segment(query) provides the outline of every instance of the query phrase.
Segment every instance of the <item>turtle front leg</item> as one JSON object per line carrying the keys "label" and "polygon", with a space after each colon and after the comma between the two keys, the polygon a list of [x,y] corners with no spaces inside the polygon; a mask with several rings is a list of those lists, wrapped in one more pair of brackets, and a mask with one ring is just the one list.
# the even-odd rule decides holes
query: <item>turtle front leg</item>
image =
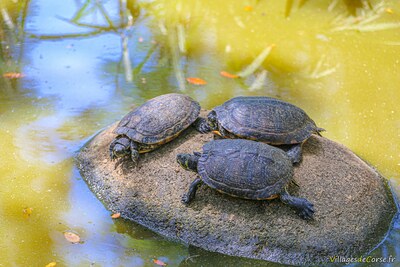
{"label": "turtle front leg", "polygon": [[201,133],[207,133],[211,131],[211,128],[209,124],[208,125],[208,120],[200,117],[198,118],[197,118],[195,122],[194,122],[192,126],[198,131]]}
{"label": "turtle front leg", "polygon": [[280,199],[283,203],[288,205],[297,211],[300,217],[307,220],[313,219],[314,210],[313,205],[312,203],[307,200],[308,199],[294,197],[289,194],[285,188],[280,194]]}
{"label": "turtle front leg", "polygon": [[196,178],[191,184],[187,193],[185,193],[182,197],[182,203],[186,204],[187,206],[195,197],[195,195],[197,190],[203,183],[204,182],[200,179],[202,178]]}
{"label": "turtle front leg", "polygon": [[137,163],[139,159],[139,148],[137,143],[133,141],[131,141],[130,144],[131,158],[134,163]]}
{"label": "turtle front leg", "polygon": [[299,163],[301,161],[302,157],[302,143],[298,144],[293,145],[287,152],[286,152],[289,157],[291,160],[293,164]]}
{"label": "turtle front leg", "polygon": [[117,143],[118,143],[118,139],[114,139],[111,143],[109,147],[109,153],[111,160],[113,160],[117,157],[114,153],[114,148]]}

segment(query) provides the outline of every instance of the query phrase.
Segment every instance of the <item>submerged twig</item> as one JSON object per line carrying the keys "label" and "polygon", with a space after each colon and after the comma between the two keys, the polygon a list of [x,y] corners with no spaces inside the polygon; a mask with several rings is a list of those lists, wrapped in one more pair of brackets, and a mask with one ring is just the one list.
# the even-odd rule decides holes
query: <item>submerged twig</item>
{"label": "submerged twig", "polygon": [[263,85],[264,85],[267,78],[267,72],[266,70],[262,70],[256,77],[256,78],[251,85],[248,90],[250,91],[254,91],[262,89]]}
{"label": "submerged twig", "polygon": [[87,11],[86,11],[88,7],[92,0],[87,0],[73,17],[71,20],[72,21],[76,22],[82,18],[84,16],[92,11],[93,8],[94,10],[94,6],[91,7],[91,10]]}
{"label": "submerged twig", "polygon": [[10,16],[9,15],[7,10],[5,9],[7,8],[1,8],[1,12],[3,19],[4,23],[7,25],[10,30],[14,30],[15,28],[15,26]]}
{"label": "submerged twig", "polygon": [[290,14],[293,6],[293,0],[288,0],[286,1],[285,10],[285,17],[289,17]]}
{"label": "submerged twig", "polygon": [[[293,7],[294,1],[292,0],[286,0],[285,11],[285,16],[286,18],[289,17],[293,9]],[[298,8],[300,8],[305,5],[308,0],[296,0]]]}
{"label": "submerged twig", "polygon": [[335,8],[339,1],[340,0],[334,0],[329,4],[328,8],[328,12],[330,12]]}
{"label": "submerged twig", "polygon": [[400,42],[393,42],[387,41],[389,42],[384,42],[385,45],[398,46],[400,46]]}
{"label": "submerged twig", "polygon": [[156,49],[157,49],[158,45],[157,43],[156,43],[151,46],[143,60],[134,68],[133,73],[135,75],[136,75],[141,72],[142,69],[145,64],[150,58]]}
{"label": "submerged twig", "polygon": [[236,74],[241,77],[246,77],[252,74],[255,70],[259,68],[266,58],[267,58],[271,51],[274,46],[275,48],[275,44],[272,44],[264,49],[254,60],[252,63],[243,70],[240,72]]}
{"label": "submerged twig", "polygon": [[30,38],[38,39],[43,40],[55,40],[59,39],[76,38],[86,37],[100,35],[98,34],[102,34],[105,32],[102,30],[97,30],[99,31],[94,31],[86,33],[74,33],[70,34],[52,35],[47,35],[33,34],[31,33],[26,35]]}
{"label": "submerged twig", "polygon": [[349,30],[355,30],[361,32],[367,32],[384,30],[400,28],[400,22],[384,22],[372,23],[380,18],[386,9],[384,1],[372,6],[365,4],[365,8],[360,10],[358,16],[349,16],[347,17],[339,16],[331,23],[338,25],[332,29],[333,32]]}
{"label": "submerged twig", "polygon": [[133,80],[132,67],[129,54],[128,41],[129,40],[127,36],[123,35],[121,39],[122,39],[122,59],[124,68],[125,78],[127,82],[132,82]]}
{"label": "submerged twig", "polygon": [[184,26],[180,23],[178,23],[176,27],[177,27],[178,42],[179,48],[181,53],[186,53],[186,42],[185,31]]}
{"label": "submerged twig", "polygon": [[338,27],[333,29],[332,31],[337,31],[352,30],[356,30],[362,32],[369,32],[376,31],[393,29],[400,28],[400,23],[376,23],[374,24],[366,24],[368,25],[363,24],[353,25]]}
{"label": "submerged twig", "polygon": [[100,12],[103,16],[107,22],[109,24],[110,28],[114,28],[115,29],[114,23],[112,21],[106,10],[102,4],[100,2],[96,1],[97,7],[99,8]]}
{"label": "submerged twig", "polygon": [[337,66],[330,68],[323,69],[323,66],[327,64],[325,64],[326,60],[324,54],[319,61],[317,63],[315,67],[312,71],[311,70],[308,72],[311,72],[310,74],[306,74],[305,76],[310,79],[319,79],[326,76],[333,74],[337,70]]}
{"label": "submerged twig", "polygon": [[179,90],[183,92],[184,91],[186,91],[185,79],[184,76],[183,71],[180,60],[181,54],[180,56],[179,46],[177,40],[177,32],[175,28],[174,27],[170,27],[168,31],[168,36],[169,46],[171,51],[172,63]]}
{"label": "submerged twig", "polygon": [[72,20],[58,16],[56,17],[61,20],[76,26],[89,28],[94,29],[102,30],[107,31],[111,30],[114,31],[115,31],[115,29],[107,26],[101,26],[93,24],[85,23],[80,22],[75,20]]}

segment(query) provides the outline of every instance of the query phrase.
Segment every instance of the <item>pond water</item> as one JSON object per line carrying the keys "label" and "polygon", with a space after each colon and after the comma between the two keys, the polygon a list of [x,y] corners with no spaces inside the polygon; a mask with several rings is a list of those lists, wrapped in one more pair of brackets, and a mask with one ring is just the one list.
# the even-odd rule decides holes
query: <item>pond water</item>
{"label": "pond water", "polygon": [[[90,191],[74,165],[73,156],[89,138],[106,126],[119,119],[134,106],[162,93],[183,92],[199,101],[204,108],[211,108],[234,96],[243,95],[265,95],[280,98],[302,107],[325,131],[323,135],[349,147],[391,181],[395,192],[399,192],[400,172],[400,1],[394,1],[203,1],[198,0],[164,1],[99,1],[83,0],[53,1],[47,0],[25,1],[4,1],[0,3],[1,15],[0,76],[0,183],[0,266],[45,266],[53,261],[59,266],[153,266],[154,258],[174,266],[282,266],[276,264],[224,256],[195,249],[165,239],[133,223],[111,219],[110,214]],[[376,256],[394,256],[400,261],[400,222],[398,218],[387,238],[371,255]],[[64,239],[65,231],[72,231],[81,237],[81,244],[71,244]],[[207,80],[207,85],[194,85],[184,81],[188,76]],[[233,79],[221,76],[220,71],[245,74],[245,78]]]}

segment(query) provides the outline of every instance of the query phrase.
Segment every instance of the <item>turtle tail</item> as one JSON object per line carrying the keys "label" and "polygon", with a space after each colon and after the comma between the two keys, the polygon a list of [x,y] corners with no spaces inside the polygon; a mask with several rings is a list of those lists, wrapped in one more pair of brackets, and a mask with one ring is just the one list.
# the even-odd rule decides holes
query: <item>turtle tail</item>
{"label": "turtle tail", "polygon": [[320,132],[322,132],[327,131],[323,128],[317,127],[316,130],[316,134],[320,136],[322,136]]}

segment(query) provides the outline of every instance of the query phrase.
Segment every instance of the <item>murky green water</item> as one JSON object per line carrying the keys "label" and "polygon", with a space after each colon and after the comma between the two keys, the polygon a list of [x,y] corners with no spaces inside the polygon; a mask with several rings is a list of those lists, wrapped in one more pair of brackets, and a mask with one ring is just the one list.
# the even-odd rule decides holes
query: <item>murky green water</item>
{"label": "murky green water", "polygon": [[[327,130],[324,135],[349,147],[393,182],[395,189],[399,191],[400,169],[400,3],[396,1],[369,1],[370,5],[360,8],[353,5],[347,6],[341,1],[154,1],[61,1],[38,0],[34,1],[1,1],[0,56],[0,74],[11,72],[23,73],[24,77],[15,79],[0,77],[0,184],[0,266],[43,266],[54,261],[59,266],[153,266],[152,259],[159,259],[173,266],[275,266],[270,264],[218,255],[188,248],[180,244],[171,242],[132,223],[111,219],[110,214],[88,189],[73,164],[73,156],[88,138],[107,125],[119,119],[135,105],[163,93],[185,91],[208,109],[236,95],[268,95],[292,102],[306,110],[319,126]],[[373,252],[373,256],[396,256],[400,261],[400,222],[396,221],[394,228],[381,246]],[[254,73],[243,79],[231,79],[220,76],[220,70],[235,73],[244,69],[270,44],[276,44],[265,61]],[[83,244],[70,244],[63,238],[64,231],[73,231],[80,235]],[[207,85],[199,86],[186,83],[186,77],[198,77],[207,81]]]}

